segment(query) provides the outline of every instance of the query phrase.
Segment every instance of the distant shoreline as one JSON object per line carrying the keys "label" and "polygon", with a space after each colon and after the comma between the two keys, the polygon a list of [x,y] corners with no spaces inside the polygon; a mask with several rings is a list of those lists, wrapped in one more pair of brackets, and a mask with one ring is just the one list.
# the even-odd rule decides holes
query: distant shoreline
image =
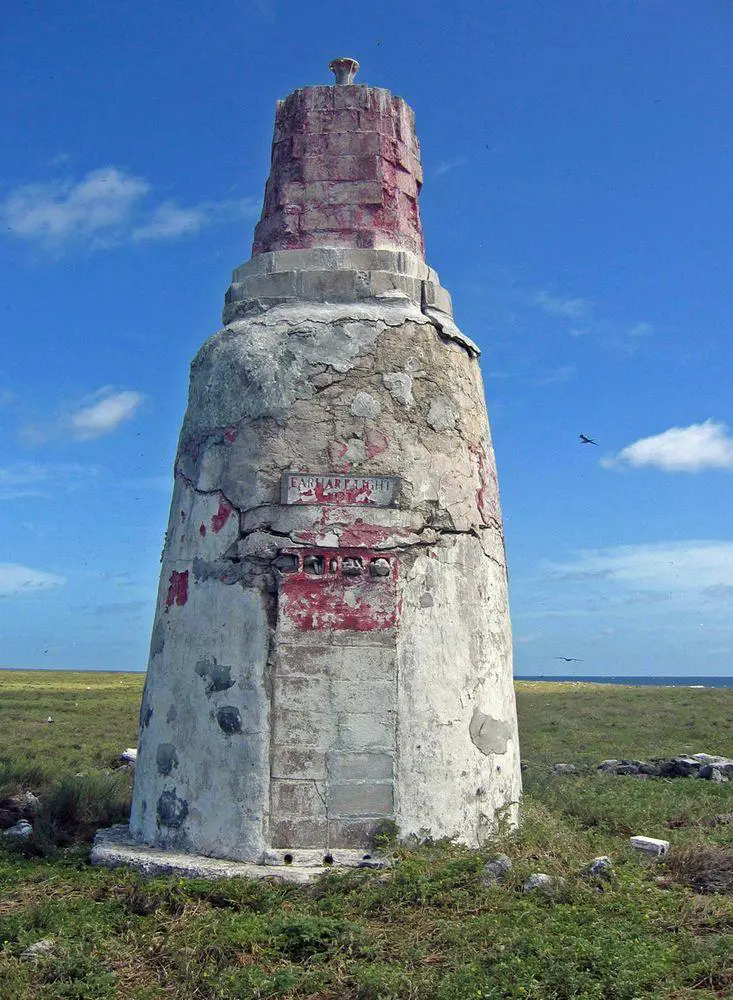
{"label": "distant shoreline", "polygon": [[[715,675],[698,676],[690,675],[671,676],[667,675],[652,676],[634,675],[603,675],[597,676],[587,675],[531,674],[515,674],[513,680],[523,682],[553,682],[603,684],[627,686],[679,687],[696,688],[733,688],[733,676]],[[118,675],[145,674],[145,670],[109,670],[94,668],[34,667],[10,667],[0,666],[0,672],[51,672]]]}
{"label": "distant shoreline", "polygon": [[688,675],[673,676],[667,675],[652,676],[638,675],[603,675],[599,676],[583,675],[537,675],[515,674],[514,681],[570,682],[579,683],[613,684],[627,686],[681,687],[696,688],[733,688],[733,676],[713,675],[700,676]]}

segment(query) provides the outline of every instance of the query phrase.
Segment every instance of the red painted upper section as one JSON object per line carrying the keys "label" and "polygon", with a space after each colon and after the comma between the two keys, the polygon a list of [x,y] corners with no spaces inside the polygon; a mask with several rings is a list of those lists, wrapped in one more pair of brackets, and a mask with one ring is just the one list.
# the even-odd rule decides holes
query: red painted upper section
{"label": "red painted upper section", "polygon": [[270,175],[266,186],[263,213],[255,231],[252,255],[272,251],[315,247],[396,248],[409,250],[422,256],[424,248],[417,199],[422,180],[419,147],[414,129],[414,114],[401,98],[393,97],[387,90],[360,85],[311,87],[295,91],[277,106]]}

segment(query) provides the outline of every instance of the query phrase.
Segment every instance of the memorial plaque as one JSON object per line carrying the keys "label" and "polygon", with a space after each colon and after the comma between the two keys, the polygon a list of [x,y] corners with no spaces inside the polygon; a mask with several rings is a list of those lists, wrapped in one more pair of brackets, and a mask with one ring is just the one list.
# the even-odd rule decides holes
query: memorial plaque
{"label": "memorial plaque", "polygon": [[400,485],[400,478],[396,476],[356,476],[334,473],[318,474],[294,472],[285,472],[282,479],[281,500],[282,504],[351,505],[386,507],[393,506],[396,501]]}

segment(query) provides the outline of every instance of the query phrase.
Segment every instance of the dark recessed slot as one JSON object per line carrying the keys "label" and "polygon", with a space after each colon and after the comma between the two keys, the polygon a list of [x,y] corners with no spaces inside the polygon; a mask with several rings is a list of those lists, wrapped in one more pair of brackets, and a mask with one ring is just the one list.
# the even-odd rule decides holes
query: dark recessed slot
{"label": "dark recessed slot", "polygon": [[360,576],[363,572],[364,566],[363,559],[356,557],[345,557],[342,562],[342,574],[345,576]]}
{"label": "dark recessed slot", "polygon": [[391,569],[389,561],[383,557],[379,557],[372,559],[369,569],[372,577],[382,578],[390,575]]}
{"label": "dark recessed slot", "polygon": [[371,860],[371,855],[369,854],[365,854],[364,856],[363,854],[362,860]]}
{"label": "dark recessed slot", "polygon": [[323,575],[325,570],[325,559],[323,556],[309,555],[303,559],[303,565],[305,572],[314,575]]}
{"label": "dark recessed slot", "polygon": [[285,853],[287,854],[284,854],[283,859],[284,864],[289,865],[293,863],[293,855],[289,853]]}
{"label": "dark recessed slot", "polygon": [[283,573],[288,573],[297,571],[298,567],[298,556],[291,554],[279,554],[273,562],[274,568]]}

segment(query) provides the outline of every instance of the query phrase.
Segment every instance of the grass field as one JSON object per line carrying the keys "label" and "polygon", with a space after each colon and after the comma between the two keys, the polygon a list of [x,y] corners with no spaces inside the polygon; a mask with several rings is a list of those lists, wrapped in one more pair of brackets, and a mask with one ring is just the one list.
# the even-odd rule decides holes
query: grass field
{"label": "grass field", "polygon": [[[733,783],[612,777],[588,773],[560,778],[551,773],[552,763],[592,764],[606,757],[648,757],[700,751],[733,755],[733,691],[520,682],[517,687],[525,787],[522,828],[475,853],[441,841],[414,848],[390,845],[398,859],[390,871],[334,872],[312,886],[298,887],[233,880],[222,883],[168,879],[142,880],[136,873],[90,869],[84,841],[98,822],[110,822],[126,814],[130,775],[107,773],[124,747],[135,745],[142,675],[0,672],[0,798],[24,787],[42,793],[37,843],[23,852],[0,846],[0,996],[1,1000],[201,998],[348,1000],[470,1000],[507,998],[617,1000],[708,1000],[733,997]],[[647,864],[630,849],[628,837],[638,832],[672,841],[668,863]],[[482,867],[498,850],[512,857],[514,868],[500,885],[484,885]],[[523,881],[536,870],[563,878],[548,892],[524,894]],[[601,853],[614,859],[612,877],[588,877],[586,863]],[[29,961],[23,950],[42,939],[51,940],[49,953]]]}

